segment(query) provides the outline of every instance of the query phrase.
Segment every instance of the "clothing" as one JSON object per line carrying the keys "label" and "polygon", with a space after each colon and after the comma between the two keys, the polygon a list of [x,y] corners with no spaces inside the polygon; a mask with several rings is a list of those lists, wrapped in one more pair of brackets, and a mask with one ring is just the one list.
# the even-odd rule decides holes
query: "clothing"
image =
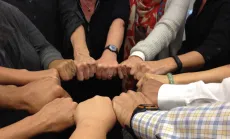
{"label": "clothing", "polygon": [[207,103],[212,103],[217,101],[230,102],[230,93],[229,95],[230,89],[230,78],[225,78],[222,83],[214,83],[206,84],[202,81],[197,82],[186,85],[168,85],[166,84],[160,87],[158,94],[158,104],[161,110],[169,110],[176,107],[185,106],[195,106]]}
{"label": "clothing", "polygon": [[44,37],[33,24],[29,21],[27,17],[16,8],[0,0],[0,7],[1,11],[0,16],[0,54],[0,66],[11,68],[20,69],[25,69],[35,71],[43,69],[47,69],[50,62],[55,60],[62,59],[61,54],[50,44],[47,41]]}
{"label": "clothing", "polygon": [[[137,43],[132,49],[130,48],[127,50],[131,50],[131,55],[135,55],[141,57],[142,59],[147,61],[152,60],[159,54],[160,55],[156,58],[159,59],[165,58],[167,57],[177,53],[177,52],[180,48],[184,31],[184,25],[186,18],[186,17],[190,2],[189,0],[167,0],[164,12],[164,14],[160,20],[159,20],[150,34],[143,40]],[[127,58],[129,55],[129,51],[126,56]]]}
{"label": "clothing", "polygon": [[177,138],[184,139],[191,138],[195,139],[212,138],[230,138],[230,130],[229,126],[230,120],[230,103],[225,103],[219,102],[212,104],[208,104],[196,107],[181,107],[173,109],[169,111],[149,111],[138,113],[133,117],[131,124],[136,136],[142,139],[154,139],[158,138],[165,139],[179,139]]}
{"label": "clothing", "polygon": [[[91,56],[92,57],[97,60],[101,57],[105,47],[108,33],[110,27],[112,23],[115,19],[119,18],[125,21],[126,25],[127,24],[129,16],[129,1],[127,0],[98,0],[96,4],[96,8],[94,13],[91,18],[90,22],[87,21],[81,8],[81,5],[80,0],[77,0],[78,6],[79,11],[75,11],[80,13],[80,16],[83,20],[83,25],[85,30],[86,36],[87,45]],[[73,53],[72,46],[70,43],[70,38],[68,38],[69,44],[69,53],[68,51],[67,57],[72,56],[73,58]],[[122,51],[121,51],[118,58],[120,62],[122,59]]]}
{"label": "clothing", "polygon": [[75,0],[3,0],[8,3],[12,4],[25,14],[32,22],[41,32],[50,43],[58,49],[61,53],[65,53],[65,44],[63,47],[64,32],[69,35],[69,32],[73,32],[77,27],[81,25],[82,21],[79,16],[79,13],[76,12],[77,4]]}
{"label": "clothing", "polygon": [[196,0],[195,5],[194,3],[193,13],[188,17],[186,25],[186,40],[183,44],[179,54],[183,54],[188,52],[195,51],[199,52],[203,57],[205,61],[205,66],[200,70],[206,70],[225,65],[229,64],[230,54],[230,26],[229,28],[230,20],[230,0],[208,0],[199,15],[198,13],[202,3],[202,0]]}
{"label": "clothing", "polygon": [[130,0],[130,6],[132,10],[131,11],[129,21],[129,27],[127,33],[125,44],[125,50],[129,50],[127,51],[125,51],[125,59],[127,59],[129,55],[130,51],[130,50],[135,44],[141,40],[145,39],[150,33],[152,31],[156,24],[161,18],[164,13],[165,5],[167,0],[156,1],[142,0]]}

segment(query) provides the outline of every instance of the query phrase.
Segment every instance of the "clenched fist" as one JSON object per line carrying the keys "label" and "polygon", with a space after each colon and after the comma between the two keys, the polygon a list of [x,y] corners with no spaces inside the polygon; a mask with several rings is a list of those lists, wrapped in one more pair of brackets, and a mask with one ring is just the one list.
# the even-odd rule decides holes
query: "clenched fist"
{"label": "clenched fist", "polygon": [[127,93],[123,93],[119,96],[115,97],[113,100],[113,107],[116,114],[118,120],[120,124],[124,127],[125,125],[130,126],[130,121],[132,114],[136,107],[140,105],[141,104],[151,104],[151,101],[141,93],[139,92],[128,91]]}
{"label": "clenched fist", "polygon": [[37,113],[33,116],[36,121],[41,121],[41,123],[44,127],[43,132],[58,132],[62,131],[67,128],[73,125],[74,125],[74,112],[77,106],[77,103],[72,101],[72,99],[70,98],[59,98],[57,99],[56,99],[46,105]]}
{"label": "clenched fist", "polygon": [[57,98],[68,97],[70,97],[68,93],[60,86],[60,83],[58,79],[54,78],[43,78],[45,79],[38,80],[30,83],[24,86],[18,88],[17,92],[20,96],[19,98],[23,108],[31,113],[35,113],[39,111],[43,106]]}
{"label": "clenched fist", "polygon": [[49,68],[53,68],[57,70],[61,79],[65,81],[71,80],[75,75],[76,73],[76,67],[73,60],[56,60],[52,61],[49,65]]}
{"label": "clenched fist", "polygon": [[96,62],[92,57],[91,58],[89,54],[76,54],[74,62],[76,66],[77,79],[80,81],[87,80],[92,77],[93,77],[96,71]]}

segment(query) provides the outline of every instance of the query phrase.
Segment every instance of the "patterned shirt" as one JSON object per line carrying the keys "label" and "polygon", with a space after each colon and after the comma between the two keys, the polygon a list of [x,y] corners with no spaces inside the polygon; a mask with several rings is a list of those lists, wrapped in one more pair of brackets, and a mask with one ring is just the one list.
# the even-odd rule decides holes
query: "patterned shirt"
{"label": "patterned shirt", "polygon": [[213,104],[207,104],[197,107],[180,107],[173,109],[169,111],[148,111],[139,113],[134,116],[131,124],[134,131],[137,137],[143,139],[149,139],[160,138],[164,139],[189,138],[193,139],[204,138],[230,138],[230,103],[222,103],[218,102]]}

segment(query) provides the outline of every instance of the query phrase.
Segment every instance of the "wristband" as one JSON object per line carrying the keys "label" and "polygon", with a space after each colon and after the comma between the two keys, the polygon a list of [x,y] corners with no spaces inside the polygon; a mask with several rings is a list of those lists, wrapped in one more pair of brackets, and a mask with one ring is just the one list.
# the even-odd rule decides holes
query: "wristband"
{"label": "wristband", "polygon": [[169,80],[169,84],[175,84],[173,77],[174,76],[170,73],[168,73],[167,76]]}
{"label": "wristband", "polygon": [[177,55],[176,55],[172,57],[175,61],[177,65],[177,69],[176,69],[175,73],[180,73],[182,69],[183,66],[181,61]]}

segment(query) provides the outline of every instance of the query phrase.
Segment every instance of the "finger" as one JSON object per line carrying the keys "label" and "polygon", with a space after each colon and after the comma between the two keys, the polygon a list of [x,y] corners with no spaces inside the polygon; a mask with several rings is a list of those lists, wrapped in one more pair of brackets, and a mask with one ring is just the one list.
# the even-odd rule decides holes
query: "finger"
{"label": "finger", "polygon": [[120,65],[118,68],[118,74],[120,79],[123,79],[124,78],[121,67]]}
{"label": "finger", "polygon": [[88,64],[85,63],[84,66],[84,73],[83,71],[84,75],[84,79],[87,80],[90,78],[90,69],[88,65]]}
{"label": "finger", "polygon": [[59,94],[59,98],[71,98],[71,97],[68,93],[67,91],[62,88],[61,91],[60,96]]}
{"label": "finger", "polygon": [[126,66],[122,66],[122,68],[121,68],[124,78],[127,78],[128,76],[126,69]]}
{"label": "finger", "polygon": [[77,67],[76,72],[77,70],[77,78],[79,81],[83,81],[84,80],[83,69],[84,71],[82,64],[79,64]]}
{"label": "finger", "polygon": [[117,76],[118,68],[119,67],[113,67],[113,77]]}
{"label": "finger", "polygon": [[103,65],[99,64],[97,66],[96,72],[96,76],[98,79],[102,79],[102,66]]}
{"label": "finger", "polygon": [[107,80],[108,79],[109,71],[110,73],[109,69],[110,71],[109,67],[103,66],[102,65],[101,73],[102,77],[101,75],[102,79],[103,80]]}
{"label": "finger", "polygon": [[109,67],[107,71],[107,79],[111,80],[114,74],[114,68],[113,67]]}
{"label": "finger", "polygon": [[96,64],[95,63],[93,64],[89,64],[90,73],[90,77],[93,77],[96,72]]}
{"label": "finger", "polygon": [[141,88],[143,82],[143,78],[141,78],[141,80],[136,84],[138,85],[136,85],[138,89],[142,89]]}
{"label": "finger", "polygon": [[135,66],[133,66],[130,71],[130,75],[134,75],[136,73],[137,65]]}

